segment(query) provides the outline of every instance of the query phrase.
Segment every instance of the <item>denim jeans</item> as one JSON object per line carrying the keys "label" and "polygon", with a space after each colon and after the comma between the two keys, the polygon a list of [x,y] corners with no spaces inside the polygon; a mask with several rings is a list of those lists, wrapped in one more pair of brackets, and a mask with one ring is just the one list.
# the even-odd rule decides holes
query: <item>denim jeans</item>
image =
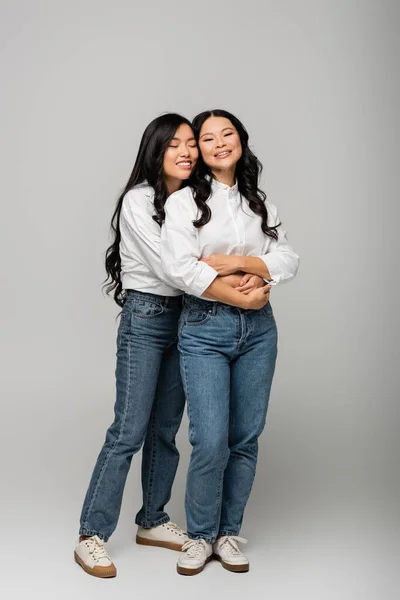
{"label": "denim jeans", "polygon": [[180,324],[179,347],[181,358],[181,372],[187,400],[189,420],[189,437],[192,447],[185,500],[188,536],[192,539],[204,538],[210,544],[220,535],[239,535],[244,512],[252,487],[257,463],[258,439],[264,427],[277,353],[277,331],[272,309],[269,303],[262,310],[245,310],[185,295]]}
{"label": "denim jeans", "polygon": [[136,517],[136,523],[146,528],[152,527],[169,521],[169,517],[163,508],[170,498],[172,486],[179,460],[179,453],[175,444],[175,437],[181,422],[185,401],[179,367],[179,356],[177,348],[178,323],[182,304],[182,297],[166,297],[129,290],[122,312],[117,339],[116,387],[115,418],[107,432],[105,442],[98,457],[85,499],[81,515],[80,535],[97,535],[106,542],[116,528],[121,506],[124,487],[133,455],[143,446],[142,471],[143,505]]}

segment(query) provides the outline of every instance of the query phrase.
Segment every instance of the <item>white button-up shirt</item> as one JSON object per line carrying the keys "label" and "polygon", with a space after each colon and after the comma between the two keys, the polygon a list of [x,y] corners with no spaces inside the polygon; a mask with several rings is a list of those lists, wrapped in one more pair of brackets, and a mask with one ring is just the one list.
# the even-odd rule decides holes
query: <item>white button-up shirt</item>
{"label": "white button-up shirt", "polygon": [[[286,282],[294,278],[298,270],[299,258],[287,240],[286,233],[281,225],[277,230],[279,239],[275,240],[264,233],[261,228],[262,219],[251,210],[246,199],[239,193],[237,185],[230,187],[213,180],[211,197],[207,201],[212,213],[210,221],[201,228],[195,228],[191,222],[199,218],[200,212],[195,203],[191,188],[187,187],[176,192],[169,197],[165,206],[166,219],[161,231],[161,259],[164,270],[177,287],[192,295],[201,296],[218,274],[211,266],[198,260],[212,254],[240,255],[259,257],[265,262],[274,284]],[[266,201],[268,213],[268,226],[275,226],[280,222],[276,207],[272,204]]]}
{"label": "white button-up shirt", "polygon": [[148,185],[142,184],[130,190],[124,197],[120,217],[121,240],[119,248],[121,259],[121,276],[123,289],[131,289],[166,296],[176,296],[183,293],[165,273],[161,264],[160,249],[161,227],[151,218],[155,214],[154,203],[154,189]]}

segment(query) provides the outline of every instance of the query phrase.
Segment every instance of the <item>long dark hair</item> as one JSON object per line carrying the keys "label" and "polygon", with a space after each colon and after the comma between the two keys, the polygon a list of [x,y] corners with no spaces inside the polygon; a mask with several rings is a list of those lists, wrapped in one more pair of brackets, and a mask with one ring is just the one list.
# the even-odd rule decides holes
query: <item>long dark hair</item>
{"label": "long dark hair", "polygon": [[111,233],[113,241],[106,251],[105,258],[105,267],[107,275],[103,286],[107,294],[113,293],[113,298],[121,308],[125,301],[121,278],[121,259],[119,251],[119,246],[121,238],[120,227],[120,216],[124,197],[128,191],[145,181],[154,189],[154,203],[155,213],[152,218],[161,226],[165,218],[164,206],[168,196],[163,174],[163,165],[164,153],[180,125],[185,124],[191,126],[190,121],[183,116],[173,113],[169,113],[160,116],[152,121],[146,128],[143,134],[134,166],[128,181],[118,199],[111,221]]}
{"label": "long dark hair", "polygon": [[[238,118],[225,110],[218,109],[202,112],[193,119],[192,126],[197,142],[199,142],[200,130],[205,121],[212,116],[228,118],[237,131],[240,138],[242,149],[242,155],[236,165],[236,176],[238,184],[238,189],[241,194],[248,202],[250,209],[262,219],[261,227],[264,233],[277,241],[278,236],[277,228],[280,224],[272,227],[268,227],[268,212],[265,204],[266,194],[258,188],[258,183],[262,170],[262,164],[250,149],[248,144],[249,136],[245,128]],[[207,202],[211,194],[212,173],[209,167],[205,164],[200,151],[197,163],[191,178],[190,184],[193,190],[194,199],[201,212],[200,218],[192,223],[198,228],[208,223],[211,217],[211,210]]]}

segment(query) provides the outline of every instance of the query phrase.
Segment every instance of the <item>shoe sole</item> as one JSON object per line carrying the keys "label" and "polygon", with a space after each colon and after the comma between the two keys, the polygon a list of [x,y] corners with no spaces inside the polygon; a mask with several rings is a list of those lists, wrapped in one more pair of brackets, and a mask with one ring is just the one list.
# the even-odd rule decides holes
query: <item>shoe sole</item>
{"label": "shoe sole", "polygon": [[205,567],[206,564],[211,561],[212,557],[212,554],[211,556],[207,558],[204,564],[200,567],[196,569],[192,569],[185,567],[184,567],[177,565],[177,570],[178,574],[188,576],[196,575],[202,572]]}
{"label": "shoe sole", "polygon": [[213,558],[220,562],[223,567],[224,568],[229,571],[239,573],[248,572],[249,570],[249,564],[235,564],[235,565],[227,563],[218,555],[214,553]]}
{"label": "shoe sole", "polygon": [[116,577],[117,573],[115,566],[111,567],[97,567],[105,570],[99,571],[87,566],[82,560],[76,552],[74,552],[74,556],[75,560],[82,568],[86,573],[95,577],[102,578],[111,578]]}
{"label": "shoe sole", "polygon": [[182,551],[183,542],[182,544],[164,541],[145,538],[136,535],[136,544],[156,547],[160,547],[176,551]]}

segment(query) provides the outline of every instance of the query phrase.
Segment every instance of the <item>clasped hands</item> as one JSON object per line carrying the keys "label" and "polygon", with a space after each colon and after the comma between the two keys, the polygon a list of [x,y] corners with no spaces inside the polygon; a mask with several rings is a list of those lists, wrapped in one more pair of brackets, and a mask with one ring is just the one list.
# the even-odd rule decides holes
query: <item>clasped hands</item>
{"label": "clasped hands", "polygon": [[240,256],[220,254],[214,254],[200,259],[200,262],[205,262],[215,270],[217,271],[219,276],[224,278],[225,282],[238,291],[246,295],[258,288],[264,287],[266,285],[266,281],[261,277],[257,275],[242,272],[240,260]]}

